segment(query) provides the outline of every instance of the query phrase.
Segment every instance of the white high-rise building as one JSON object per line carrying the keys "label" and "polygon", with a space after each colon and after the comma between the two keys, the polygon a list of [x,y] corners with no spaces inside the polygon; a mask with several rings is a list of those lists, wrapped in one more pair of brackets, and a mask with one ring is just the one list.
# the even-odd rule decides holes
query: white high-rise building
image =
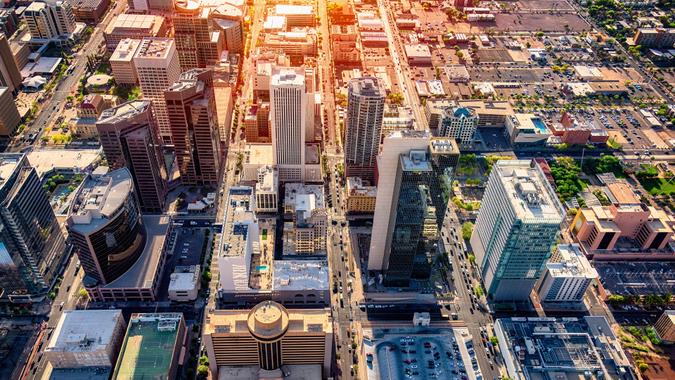
{"label": "white high-rise building", "polygon": [[471,245],[482,274],[482,279],[487,291],[488,298],[494,301],[525,301],[542,273],[558,236],[564,213],[555,193],[538,164],[533,160],[501,160],[494,164],[485,190],[476,224],[471,239]]}
{"label": "white high-rise building", "polygon": [[270,113],[274,164],[277,165],[280,181],[284,182],[295,181],[304,181],[305,147],[305,142],[307,123],[306,115],[308,106],[304,75],[304,71],[291,68],[276,68],[273,73],[270,82],[270,98],[271,108]]}
{"label": "white high-rise building", "polygon": [[576,244],[560,244],[550,261],[546,265],[546,270],[538,290],[539,297],[542,302],[581,302],[588,287],[594,279],[598,277],[598,273],[591,265],[581,250],[580,246]]}
{"label": "white high-rise building", "polygon": [[258,177],[255,189],[255,196],[256,200],[255,205],[255,209],[256,213],[276,213],[278,210],[278,178],[276,170],[271,166],[264,166],[259,168],[257,173]]}
{"label": "white high-rise building", "polygon": [[30,3],[23,13],[23,19],[26,23],[33,39],[52,39],[65,37],[72,33],[75,29],[75,19],[71,4],[67,1],[49,1],[43,2],[35,1]]}
{"label": "white high-rise building", "polygon": [[479,121],[479,117],[474,109],[466,107],[456,107],[454,108],[446,108],[442,114],[442,119],[440,125],[439,136],[448,137],[454,137],[459,146],[468,147],[472,145]]}
{"label": "white high-rise building", "polygon": [[396,208],[392,206],[395,196],[394,192],[400,155],[416,149],[427,149],[432,135],[427,131],[405,131],[396,131],[384,138],[381,151],[377,159],[377,192],[368,265],[368,270],[380,271],[384,269],[385,263],[387,239],[390,229],[394,229],[394,223],[391,222],[392,216],[392,211],[396,212]]}
{"label": "white high-rise building", "polygon": [[161,138],[166,143],[171,143],[171,131],[164,94],[167,89],[180,79],[181,69],[173,38],[144,38],[139,46],[133,61],[141,91],[145,99],[151,100]]}

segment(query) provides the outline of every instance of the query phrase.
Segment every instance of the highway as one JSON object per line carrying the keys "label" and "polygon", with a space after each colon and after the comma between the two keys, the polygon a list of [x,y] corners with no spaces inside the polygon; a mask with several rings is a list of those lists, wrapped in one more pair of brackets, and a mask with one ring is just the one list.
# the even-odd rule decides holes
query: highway
{"label": "highway", "polygon": [[[94,30],[89,40],[80,49],[71,63],[73,70],[70,74],[65,75],[62,81],[55,87],[54,92],[49,98],[40,105],[38,114],[31,124],[27,125],[22,134],[17,135],[29,136],[31,134],[35,134],[35,142],[38,143],[41,135],[62,113],[63,108],[66,102],[66,98],[77,90],[78,84],[81,78],[85,76],[88,56],[96,54],[101,48],[104,42],[103,36],[103,32],[114,17],[123,12],[127,5],[126,1],[117,1]],[[32,144],[26,139],[23,141],[15,141],[8,146],[7,151],[12,152],[20,151],[29,147]]]}
{"label": "highway", "polygon": [[389,3],[384,0],[378,0],[377,3],[379,8],[380,16],[383,22],[385,31],[388,37],[389,51],[394,67],[399,85],[403,87],[403,94],[406,104],[412,109],[414,117],[414,127],[418,130],[428,130],[428,122],[426,119],[426,115],[421,108],[419,100],[417,96],[414,82],[406,61],[406,57],[400,35],[394,21],[395,19]]}
{"label": "highway", "polygon": [[488,350],[482,340],[481,328],[485,328],[486,335],[492,335],[492,317],[485,307],[483,297],[476,297],[474,289],[474,271],[467,259],[467,255],[462,244],[462,238],[461,225],[454,208],[454,204],[450,202],[444,222],[441,235],[444,251],[450,254],[449,258],[453,269],[449,274],[449,281],[454,285],[457,294],[454,305],[456,309],[451,311],[457,313],[458,318],[465,322],[473,338],[476,355],[484,379],[492,379],[501,377],[498,365],[494,355],[494,351]]}

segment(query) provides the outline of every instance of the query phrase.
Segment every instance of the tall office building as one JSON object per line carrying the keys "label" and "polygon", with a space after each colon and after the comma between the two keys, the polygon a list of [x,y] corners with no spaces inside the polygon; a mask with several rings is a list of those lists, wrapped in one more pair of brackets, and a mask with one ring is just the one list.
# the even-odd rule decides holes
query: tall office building
{"label": "tall office building", "polygon": [[21,121],[21,117],[17,109],[11,90],[7,87],[0,87],[0,136],[7,137],[12,135]]}
{"label": "tall office building", "polygon": [[181,175],[182,182],[186,184],[217,184],[220,174],[222,155],[222,149],[219,134],[213,85],[213,73],[211,69],[192,69],[182,74],[179,80],[164,92],[170,124],[170,130],[173,137],[175,155]]}
{"label": "tall office building", "polygon": [[2,153],[0,157],[0,297],[8,299],[13,302],[27,302],[43,296],[56,279],[64,257],[65,239],[35,169],[31,167],[26,156],[22,154]]}
{"label": "tall office building", "polygon": [[19,90],[22,84],[22,77],[8,41],[4,34],[0,34],[0,86],[8,87],[11,93],[13,93]]}
{"label": "tall office building", "polygon": [[164,92],[181,77],[181,69],[176,50],[174,40],[170,38],[144,38],[134,57],[134,64],[141,91],[145,99],[152,101],[153,109],[160,135],[164,143],[171,143],[171,130],[167,113]]}
{"label": "tall office building", "polygon": [[386,93],[379,80],[373,77],[353,78],[348,85],[348,97],[347,116],[345,126],[345,168],[347,177],[355,176],[370,180],[374,179],[374,170],[380,142]]}
{"label": "tall office building", "polygon": [[474,109],[466,107],[457,107],[453,108],[446,108],[442,113],[442,117],[439,130],[439,136],[450,137],[455,138],[458,144],[463,147],[470,147],[473,143],[479,120],[479,118]]}
{"label": "tall office building", "polygon": [[27,25],[32,39],[49,39],[62,38],[72,33],[75,28],[75,19],[71,4],[67,1],[51,1],[41,2],[35,1],[30,3],[23,13],[23,18]]}
{"label": "tall office building", "polygon": [[120,277],[134,265],[143,252],[146,239],[137,198],[130,173],[125,167],[103,175],[91,175],[86,178],[74,200],[68,215],[67,224],[69,238],[75,249],[86,275],[83,282],[87,288],[107,284]]}
{"label": "tall office building", "polygon": [[[452,176],[459,157],[459,152],[453,139],[431,138],[428,132],[401,131],[392,133],[385,141],[381,155],[378,159],[378,192],[369,260],[369,270],[383,271],[385,286],[408,286],[411,279],[426,279],[430,276],[431,263],[436,254],[440,228],[449,196],[446,191],[451,187]],[[382,199],[380,199],[379,189],[383,189]]]}
{"label": "tall office building", "polygon": [[495,164],[490,174],[475,227],[471,239],[471,245],[481,271],[488,298],[494,301],[526,301],[535,283],[543,271],[558,236],[564,212],[554,192],[541,169],[534,160],[502,160]]}
{"label": "tall office building", "polygon": [[167,192],[167,185],[168,175],[160,144],[160,138],[152,115],[151,102],[147,100],[137,100],[128,102],[116,107],[104,111],[97,121],[96,126],[104,153],[110,167],[116,169],[127,167],[131,173],[138,196],[141,208],[145,212],[161,212],[164,206]]}
{"label": "tall office building", "polygon": [[303,181],[305,176],[304,170],[305,160],[305,145],[307,122],[306,114],[308,105],[304,74],[293,68],[279,68],[274,71],[270,80],[270,113],[274,164],[278,167],[280,182]]}

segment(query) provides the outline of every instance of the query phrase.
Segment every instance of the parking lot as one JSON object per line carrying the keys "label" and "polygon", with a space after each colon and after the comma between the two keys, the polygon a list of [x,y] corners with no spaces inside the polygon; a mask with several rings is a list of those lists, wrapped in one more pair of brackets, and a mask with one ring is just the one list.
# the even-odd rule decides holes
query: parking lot
{"label": "parking lot", "polygon": [[166,301],[168,297],[168,288],[171,274],[176,266],[181,266],[200,265],[200,259],[203,246],[205,241],[206,231],[210,231],[210,227],[194,226],[190,226],[188,222],[181,226],[175,224],[168,239],[167,253],[170,255],[167,259],[163,274],[159,292],[159,301]]}
{"label": "parking lot", "polygon": [[[393,336],[386,339],[375,347],[375,355],[377,355],[377,361],[374,365],[372,356],[367,356],[369,370],[378,370],[380,378],[384,380],[413,379],[474,379],[480,375],[480,370],[477,364],[473,348],[473,344],[470,340],[465,342],[461,337],[450,334],[436,335]],[[471,363],[466,363],[467,358]]]}
{"label": "parking lot", "polygon": [[601,282],[605,289],[612,294],[627,295],[638,295],[675,293],[675,263],[669,262],[596,262],[592,263],[599,274]]}

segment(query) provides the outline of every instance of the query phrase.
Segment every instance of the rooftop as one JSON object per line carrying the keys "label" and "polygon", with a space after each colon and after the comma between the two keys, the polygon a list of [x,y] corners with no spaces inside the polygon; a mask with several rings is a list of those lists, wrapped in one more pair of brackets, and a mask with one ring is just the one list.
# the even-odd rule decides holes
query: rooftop
{"label": "rooftop", "polygon": [[121,276],[103,287],[110,289],[121,288],[140,288],[147,289],[151,288],[159,270],[159,263],[164,250],[164,246],[170,223],[170,216],[162,215],[146,215],[142,217],[146,235],[145,245],[141,255],[129,270],[128,270]]}
{"label": "rooftop", "polygon": [[170,276],[170,281],[168,289],[177,291],[184,290],[190,290],[194,288],[196,284],[200,281],[199,274],[199,265],[193,265],[189,266],[175,266],[174,271]]}
{"label": "rooftop", "polygon": [[598,272],[594,269],[577,244],[559,244],[557,247],[557,253],[554,255],[556,258],[555,262],[550,261],[546,264],[549,274],[553,277],[559,277],[563,278],[570,277],[584,277],[590,279],[594,279],[598,277]]}
{"label": "rooftop", "polygon": [[[332,332],[332,321],[329,309],[285,309],[288,316],[288,327],[287,334],[302,332]],[[208,323],[205,324],[203,334],[232,333],[249,333],[247,321],[249,316],[250,310],[244,310],[218,309],[209,313]]]}
{"label": "rooftop", "polygon": [[125,62],[131,62],[136,54],[137,51],[141,43],[141,40],[135,39],[125,38],[120,41],[109,59],[110,61]]}
{"label": "rooftop", "polygon": [[294,210],[294,212],[305,212],[305,215],[315,209],[321,209],[325,208],[323,185],[311,185],[299,183],[288,183],[285,185],[284,204],[285,208],[290,208]]}
{"label": "rooftop", "polygon": [[269,371],[263,370],[258,366],[222,366],[218,368],[218,380],[255,380],[271,378],[282,378],[285,380],[313,380],[322,378],[322,369],[320,365],[282,365],[283,371],[279,370],[275,371]]}
{"label": "rooftop", "polygon": [[429,46],[424,44],[406,44],[405,47],[406,56],[410,58],[431,58],[431,52]]}
{"label": "rooftop", "polygon": [[617,261],[595,261],[593,265],[599,274],[601,282],[604,288],[609,294],[630,295],[667,294],[665,293],[675,294],[675,263],[666,261],[662,262],[639,262]]}
{"label": "rooftop", "polygon": [[273,164],[273,151],[272,144],[247,144],[244,163],[252,164],[269,165]]}
{"label": "rooftop", "polygon": [[101,350],[105,350],[108,345],[117,338],[113,334],[118,326],[124,324],[124,321],[121,310],[65,310],[53,332],[46,348],[44,352],[92,352]]}
{"label": "rooftop", "polygon": [[297,71],[293,68],[280,68],[276,69],[271,78],[270,82],[270,86],[291,86],[304,87],[305,82],[305,78],[303,74]]}
{"label": "rooftop", "polygon": [[401,165],[404,171],[427,172],[432,171],[431,163],[428,158],[426,150],[412,150],[405,154],[400,155]]}
{"label": "rooftop", "polygon": [[69,217],[71,218],[73,224],[71,227],[78,230],[85,234],[89,231],[97,230],[100,226],[106,223],[108,219],[115,215],[128,198],[133,190],[133,183],[131,175],[128,169],[122,168],[103,175],[99,175],[91,174],[84,180],[73,203]]}
{"label": "rooftop", "polygon": [[381,84],[378,78],[372,77],[361,77],[352,79],[348,84],[350,92],[358,96],[370,97],[383,98],[386,96],[385,90]]}
{"label": "rooftop", "polygon": [[128,14],[124,13],[117,16],[114,21],[109,24],[105,31],[106,34],[110,34],[123,29],[159,30],[164,20],[162,16],[138,14]]}
{"label": "rooftop", "polygon": [[164,60],[169,58],[172,51],[175,51],[174,44],[174,40],[171,38],[143,38],[135,57],[138,58]]}
{"label": "rooftop", "polygon": [[275,5],[275,14],[280,15],[313,15],[314,11],[312,5],[298,5],[280,4]]}
{"label": "rooftop", "polygon": [[504,356],[511,378],[517,374],[533,380],[541,380],[551,378],[573,380],[583,376],[587,379],[630,379],[630,364],[610,326],[604,317],[590,317],[580,318],[514,318],[498,319],[495,324],[495,329],[499,342],[500,349]]}
{"label": "rooftop", "polygon": [[167,378],[174,356],[174,352],[182,342],[178,341],[178,333],[183,317],[181,313],[158,313],[156,314],[133,314],[130,320],[129,325],[120,353],[113,378],[118,380],[143,379],[156,379]]}
{"label": "rooftop", "polygon": [[564,215],[563,210],[554,191],[550,186],[539,166],[532,160],[499,160],[493,167],[494,175],[490,175],[490,181],[494,178],[500,182],[518,219],[534,222],[550,222],[561,223]]}
{"label": "rooftop", "polygon": [[101,151],[98,149],[45,149],[35,150],[35,149],[28,153],[28,159],[31,164],[36,170],[40,177],[45,173],[54,169],[69,169],[77,171],[82,170],[93,166],[95,162],[101,158]]}
{"label": "rooftop", "polygon": [[275,260],[273,266],[273,276],[274,280],[273,285],[273,290],[304,290],[308,289],[323,290],[329,288],[328,271],[328,265],[326,260]]}
{"label": "rooftop", "polygon": [[359,177],[347,177],[347,191],[349,195],[368,196],[375,197],[377,193],[377,186],[365,186],[361,178]]}
{"label": "rooftop", "polygon": [[2,188],[6,182],[6,181],[14,172],[25,155],[18,153],[0,153],[0,188]]}
{"label": "rooftop", "polygon": [[122,104],[118,106],[104,110],[97,121],[98,123],[113,124],[128,119],[132,118],[141,113],[147,112],[152,102],[148,100],[134,100]]}

